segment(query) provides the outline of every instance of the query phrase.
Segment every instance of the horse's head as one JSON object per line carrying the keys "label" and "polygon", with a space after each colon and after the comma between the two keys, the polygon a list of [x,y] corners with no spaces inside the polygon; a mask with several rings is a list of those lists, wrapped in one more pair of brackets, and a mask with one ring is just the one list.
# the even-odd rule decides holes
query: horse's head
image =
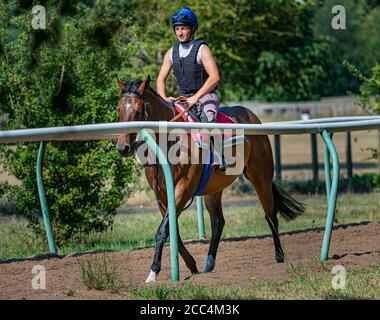
{"label": "horse's head", "polygon": [[[149,88],[150,78],[149,75],[145,81],[138,80],[122,82],[116,75],[117,84],[121,91],[121,96],[118,103],[119,122],[136,121],[145,121],[149,120],[149,102],[144,92]],[[136,133],[128,133],[126,134],[121,134],[118,139],[116,147],[122,156],[128,157],[132,155],[136,150],[138,143],[136,140]]]}

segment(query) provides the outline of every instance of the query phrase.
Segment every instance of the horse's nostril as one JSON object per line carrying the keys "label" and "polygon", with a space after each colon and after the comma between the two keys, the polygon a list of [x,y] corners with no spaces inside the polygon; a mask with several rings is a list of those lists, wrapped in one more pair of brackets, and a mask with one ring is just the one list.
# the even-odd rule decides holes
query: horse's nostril
{"label": "horse's nostril", "polygon": [[128,144],[125,143],[121,144],[117,144],[116,147],[120,154],[124,156],[128,156],[129,153],[131,149],[131,146]]}

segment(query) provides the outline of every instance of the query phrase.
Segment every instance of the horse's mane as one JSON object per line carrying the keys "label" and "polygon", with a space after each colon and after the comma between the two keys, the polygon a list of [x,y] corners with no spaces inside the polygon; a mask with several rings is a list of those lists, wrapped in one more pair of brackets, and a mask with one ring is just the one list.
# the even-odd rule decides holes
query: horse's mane
{"label": "horse's mane", "polygon": [[[125,81],[125,92],[137,93],[140,85],[143,81],[139,79],[135,79],[137,80],[129,80]],[[149,86],[149,90],[157,99],[161,101],[161,103],[165,105],[167,108],[171,109],[167,101],[164,100],[154,89]]]}

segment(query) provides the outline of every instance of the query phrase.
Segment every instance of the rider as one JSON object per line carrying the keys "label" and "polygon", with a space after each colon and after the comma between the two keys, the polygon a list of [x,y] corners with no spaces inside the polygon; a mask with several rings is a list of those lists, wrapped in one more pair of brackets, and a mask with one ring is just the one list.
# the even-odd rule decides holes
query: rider
{"label": "rider", "polygon": [[178,88],[181,96],[186,97],[187,105],[191,106],[197,103],[201,103],[208,122],[216,122],[216,118],[219,108],[219,98],[215,90],[220,78],[218,68],[207,43],[201,40],[193,39],[198,26],[197,17],[187,5],[186,7],[176,12],[171,18],[171,24],[177,38],[178,42],[167,51],[157,80],[157,91],[164,100],[170,103],[176,98],[166,96],[165,91],[165,82],[172,68],[177,81]]}

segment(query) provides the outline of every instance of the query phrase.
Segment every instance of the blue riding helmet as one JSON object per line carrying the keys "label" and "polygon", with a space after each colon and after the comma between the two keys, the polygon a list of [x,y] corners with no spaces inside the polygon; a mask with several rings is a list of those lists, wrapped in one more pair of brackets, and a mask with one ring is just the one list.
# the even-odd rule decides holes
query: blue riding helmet
{"label": "blue riding helmet", "polygon": [[195,32],[198,28],[198,23],[196,15],[194,14],[190,8],[191,7],[186,6],[185,8],[179,10],[172,15],[171,20],[171,24],[174,29],[175,26],[182,25],[192,25]]}

